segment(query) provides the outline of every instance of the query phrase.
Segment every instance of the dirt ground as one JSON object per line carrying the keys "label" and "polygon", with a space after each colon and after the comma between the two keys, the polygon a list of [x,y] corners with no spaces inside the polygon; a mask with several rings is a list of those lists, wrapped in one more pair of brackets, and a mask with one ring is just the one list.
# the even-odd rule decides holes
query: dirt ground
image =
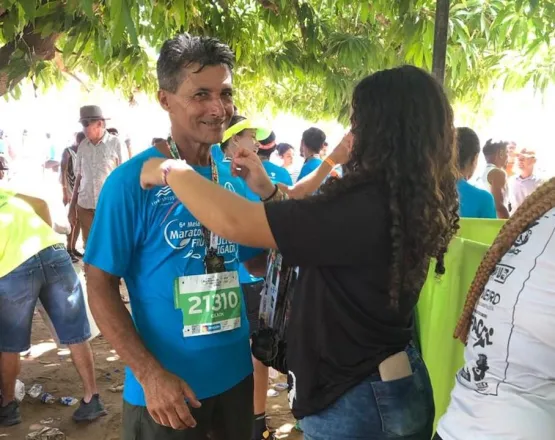
{"label": "dirt ground", "polygon": [[[9,428],[0,428],[0,440],[23,440],[30,432],[40,429],[40,425],[58,428],[67,435],[67,440],[115,440],[120,438],[122,396],[120,392],[112,392],[108,389],[122,384],[124,377],[123,365],[114,351],[103,337],[99,336],[92,343],[96,366],[96,376],[100,394],[109,414],[93,423],[81,425],[73,422],[71,416],[76,407],[66,407],[59,403],[45,404],[26,395],[21,405],[23,423]],[[45,390],[58,398],[64,396],[72,396],[78,399],[82,398],[82,389],[80,380],[70,358],[68,350],[59,350],[54,342],[48,329],[44,324],[39,314],[35,313],[33,325],[32,347],[30,353],[22,357],[22,369],[20,377],[27,389],[35,383],[43,385]],[[286,391],[275,397],[269,397],[267,410],[270,426],[275,429],[279,429],[277,437],[281,439],[296,440],[302,439],[302,435],[293,429],[294,421],[288,408]],[[271,382],[278,383],[284,381],[284,377],[279,377]]]}

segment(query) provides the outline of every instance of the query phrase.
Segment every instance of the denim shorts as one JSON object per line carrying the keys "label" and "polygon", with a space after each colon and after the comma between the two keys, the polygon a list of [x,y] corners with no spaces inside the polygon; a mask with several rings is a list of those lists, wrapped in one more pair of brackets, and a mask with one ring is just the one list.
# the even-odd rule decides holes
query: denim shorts
{"label": "denim shorts", "polygon": [[90,328],[87,316],[82,286],[73,266],[69,255],[63,245],[54,245],[43,250],[23,263],[7,275],[0,278],[0,352],[21,352],[30,349],[30,344],[32,323],[35,307],[39,298],[51,320],[61,343],[69,345],[84,342],[90,338]]}
{"label": "denim shorts", "polygon": [[414,373],[410,376],[397,380],[382,382],[378,373],[369,377],[347,392],[331,405],[320,413],[303,418],[300,422],[300,427],[304,431],[304,440],[352,440],[356,439],[381,440],[389,439],[410,440],[430,440],[432,436],[435,411],[431,384],[426,367],[417,350],[411,346],[406,349]]}

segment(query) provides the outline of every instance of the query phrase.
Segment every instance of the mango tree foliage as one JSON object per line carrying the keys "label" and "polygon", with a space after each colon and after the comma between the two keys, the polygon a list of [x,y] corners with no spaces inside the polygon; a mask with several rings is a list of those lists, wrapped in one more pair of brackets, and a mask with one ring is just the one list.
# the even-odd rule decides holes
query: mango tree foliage
{"label": "mango tree foliage", "polygon": [[[60,84],[70,78],[83,82],[100,81],[107,87],[120,90],[132,99],[133,94],[142,91],[151,94],[156,91],[155,64],[156,54],[163,41],[179,32],[215,36],[228,43],[236,53],[237,63],[235,78],[238,106],[246,111],[269,109],[289,110],[309,118],[332,117],[345,121],[348,117],[349,97],[355,83],[364,76],[377,70],[408,63],[431,70],[434,28],[435,0],[131,0],[0,0],[0,95],[18,96],[20,81],[28,76],[38,89]],[[555,2],[544,0],[453,0],[451,4],[447,55],[446,86],[454,99],[479,106],[480,101],[493,86],[520,88],[530,83],[542,90],[555,79]]]}

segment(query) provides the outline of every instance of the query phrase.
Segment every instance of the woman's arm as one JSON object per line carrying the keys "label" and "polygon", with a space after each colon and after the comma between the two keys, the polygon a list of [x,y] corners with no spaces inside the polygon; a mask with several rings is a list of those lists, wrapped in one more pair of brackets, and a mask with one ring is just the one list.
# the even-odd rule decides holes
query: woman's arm
{"label": "woman's arm", "polygon": [[[178,199],[182,202],[198,221],[219,236],[236,243],[258,248],[276,248],[276,243],[270,229],[263,204],[251,202],[213,183],[197,173],[190,167],[183,162],[175,162],[171,169],[167,174],[167,184],[171,187]],[[143,169],[142,180],[145,174],[145,169],[151,166],[160,168],[160,162],[149,161]]]}

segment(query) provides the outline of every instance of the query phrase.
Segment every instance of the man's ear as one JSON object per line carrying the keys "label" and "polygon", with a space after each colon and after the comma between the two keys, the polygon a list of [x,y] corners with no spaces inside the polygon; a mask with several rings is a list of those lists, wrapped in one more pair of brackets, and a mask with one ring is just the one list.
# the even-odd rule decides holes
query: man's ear
{"label": "man's ear", "polygon": [[167,91],[163,90],[159,90],[157,94],[158,96],[158,100],[161,106],[165,111],[170,112],[171,112],[171,106],[169,100],[169,94]]}

